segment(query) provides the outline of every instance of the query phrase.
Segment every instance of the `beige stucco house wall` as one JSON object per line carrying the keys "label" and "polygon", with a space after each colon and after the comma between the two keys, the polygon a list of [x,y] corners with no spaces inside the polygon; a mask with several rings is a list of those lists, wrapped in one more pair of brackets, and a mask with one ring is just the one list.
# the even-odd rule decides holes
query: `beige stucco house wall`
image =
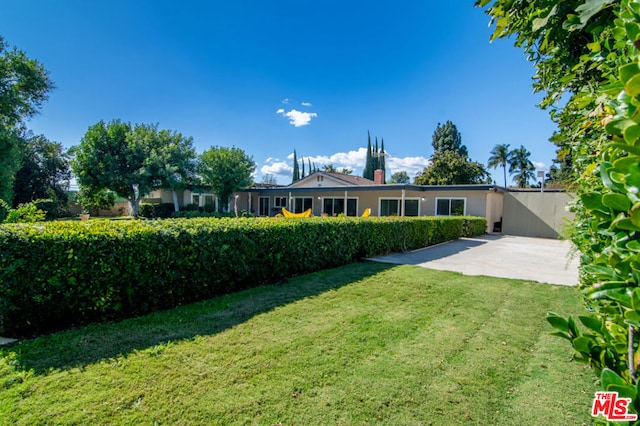
{"label": "beige stucco house wall", "polygon": [[574,214],[567,211],[567,204],[575,198],[575,194],[553,191],[542,192],[536,191],[508,192],[504,194],[504,215],[502,232],[506,234],[533,237],[556,238],[569,221],[573,219]]}
{"label": "beige stucco house wall", "polygon": [[[567,221],[573,219],[564,206],[575,196],[559,191],[527,191],[502,188],[494,185],[467,185],[427,186],[403,184],[376,185],[372,181],[356,176],[341,175],[333,173],[317,172],[291,185],[283,187],[265,187],[257,186],[235,194],[226,206],[227,211],[245,210],[256,216],[274,216],[282,212],[282,206],[293,212],[311,209],[314,216],[331,215],[345,211],[350,216],[360,216],[367,208],[371,208],[371,216],[395,215],[400,216],[432,216],[440,214],[461,214],[487,218],[487,232],[493,232],[495,222],[502,222],[502,233],[511,235],[556,238]],[[220,201],[213,193],[205,189],[176,191],[180,207],[196,202],[201,207],[217,208]],[[153,191],[148,198],[156,202],[173,203],[171,190]]]}

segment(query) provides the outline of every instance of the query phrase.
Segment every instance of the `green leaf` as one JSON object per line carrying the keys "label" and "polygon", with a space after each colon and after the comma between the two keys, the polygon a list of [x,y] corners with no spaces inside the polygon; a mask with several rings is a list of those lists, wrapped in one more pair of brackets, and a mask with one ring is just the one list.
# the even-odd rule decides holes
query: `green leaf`
{"label": "green leaf", "polygon": [[634,76],[625,83],[625,89],[626,93],[630,96],[635,97],[639,94],[640,94],[640,74]]}
{"label": "green leaf", "polygon": [[635,399],[637,395],[635,387],[628,385],[610,384],[606,389],[611,392],[618,392],[618,398],[626,398]]}
{"label": "green leaf", "polygon": [[599,333],[600,334],[602,334],[602,324],[601,320],[594,316],[580,316],[578,317],[582,324],[584,325],[588,328]]}
{"label": "green leaf", "polygon": [[636,203],[631,210],[630,220],[632,224],[633,224],[635,228],[640,229],[640,203]]}
{"label": "green leaf", "polygon": [[[640,126],[636,124],[629,126],[624,130],[624,138],[627,143],[631,145],[634,145],[636,141],[640,138]],[[640,74],[637,76],[640,77]]]}
{"label": "green leaf", "polygon": [[640,231],[640,225],[636,224],[637,223],[640,223],[640,216],[636,213],[636,222],[635,224],[633,220],[634,215],[630,217],[632,218],[627,218],[616,220],[611,225],[616,228],[621,230],[636,231]]}
{"label": "green leaf", "polygon": [[601,385],[604,390],[609,390],[609,386],[614,385],[623,386],[627,386],[627,384],[617,373],[612,370],[608,368],[604,368],[601,374],[600,381],[601,379]]}
{"label": "green leaf", "polygon": [[640,74],[640,68],[637,63],[631,63],[623,66],[619,68],[620,79],[621,79],[623,83],[625,83],[631,79],[633,77],[638,74]]}
{"label": "green leaf", "polygon": [[580,198],[585,208],[592,210],[601,210],[605,208],[603,201],[603,197],[601,193],[597,192],[581,194]]}
{"label": "green leaf", "polygon": [[547,320],[551,325],[553,327],[561,331],[568,333],[570,333],[570,331],[568,323],[565,319],[556,314],[550,311],[547,315]]}
{"label": "green leaf", "polygon": [[534,19],[532,23],[532,29],[535,33],[537,31],[546,25],[549,19],[554,15],[555,15],[557,9],[557,5],[554,5],[550,12],[543,17]]}
{"label": "green leaf", "polygon": [[634,42],[640,39],[640,25],[634,22],[626,22],[625,25],[625,30],[630,41]]}
{"label": "green leaf", "polygon": [[627,211],[631,208],[631,203],[628,198],[624,195],[620,194],[611,193],[609,194],[605,194],[602,198],[602,202],[605,206],[618,211]]}
{"label": "green leaf", "polygon": [[635,125],[635,121],[625,118],[615,119],[606,124],[605,129],[609,134],[618,135],[622,135],[625,129],[631,125]]}
{"label": "green leaf", "polygon": [[575,24],[569,28],[573,30],[578,30],[583,28],[591,18],[599,12],[604,7],[608,4],[614,0],[586,0],[584,3],[576,8],[576,12],[579,18],[580,25]]}
{"label": "green leaf", "polygon": [[579,351],[580,352],[588,354],[590,353],[591,345],[591,341],[592,340],[587,337],[583,336],[578,336],[580,337],[575,338],[572,343],[575,350]]}

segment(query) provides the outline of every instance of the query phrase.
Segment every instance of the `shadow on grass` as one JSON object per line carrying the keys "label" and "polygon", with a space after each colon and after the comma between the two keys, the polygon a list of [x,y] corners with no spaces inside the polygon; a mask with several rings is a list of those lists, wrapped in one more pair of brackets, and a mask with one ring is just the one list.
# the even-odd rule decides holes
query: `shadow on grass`
{"label": "shadow on grass", "polygon": [[278,307],[345,286],[393,267],[393,265],[369,262],[360,262],[333,269],[318,272],[294,278],[281,284],[263,286],[144,316],[106,324],[97,324],[53,334],[22,342],[8,347],[0,348],[0,357],[12,357],[19,363],[19,369],[45,375],[49,370],[82,367],[102,360],[125,356],[135,352],[172,342],[192,339],[198,336],[214,335],[244,322],[255,316],[272,310]]}

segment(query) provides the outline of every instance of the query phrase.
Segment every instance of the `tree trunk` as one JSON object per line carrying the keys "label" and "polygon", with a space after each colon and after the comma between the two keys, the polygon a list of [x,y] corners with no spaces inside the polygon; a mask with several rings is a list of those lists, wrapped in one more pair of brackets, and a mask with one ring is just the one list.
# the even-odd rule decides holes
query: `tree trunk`
{"label": "tree trunk", "polygon": [[131,209],[131,214],[134,218],[138,218],[138,214],[140,199],[137,195],[136,192],[135,188],[132,188],[131,192],[131,196],[129,200]]}
{"label": "tree trunk", "polygon": [[177,193],[175,189],[172,189],[172,195],[174,207],[174,211],[177,212],[179,211],[179,205],[178,200]]}

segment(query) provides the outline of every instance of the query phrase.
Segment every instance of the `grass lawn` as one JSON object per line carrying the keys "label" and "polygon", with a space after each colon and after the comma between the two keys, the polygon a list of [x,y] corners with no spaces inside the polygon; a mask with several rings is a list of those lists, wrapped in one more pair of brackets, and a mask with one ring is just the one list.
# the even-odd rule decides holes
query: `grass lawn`
{"label": "grass lawn", "polygon": [[334,424],[443,425],[466,424],[493,425],[591,424],[590,410],[595,388],[590,370],[572,360],[568,342],[552,336],[544,315],[550,310],[567,315],[583,312],[577,289],[515,280],[465,276],[455,273],[373,263],[358,263],[299,277],[276,286],[266,286],[114,324],[97,325],[31,340],[0,350],[0,424],[192,424],[321,425]]}

